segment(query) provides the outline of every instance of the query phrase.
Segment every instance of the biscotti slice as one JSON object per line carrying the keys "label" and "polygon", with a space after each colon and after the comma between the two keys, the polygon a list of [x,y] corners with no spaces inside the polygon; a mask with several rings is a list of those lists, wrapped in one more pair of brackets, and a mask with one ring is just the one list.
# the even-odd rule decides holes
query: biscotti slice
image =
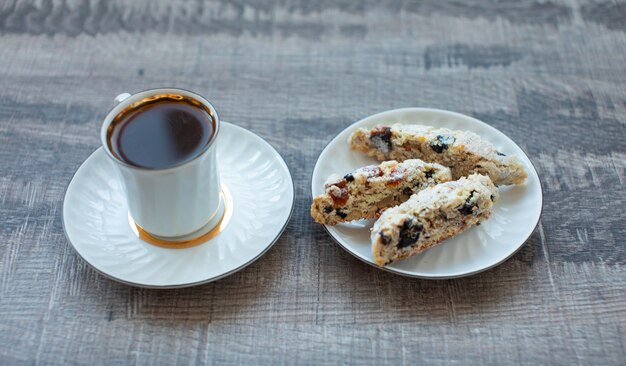
{"label": "biscotti slice", "polygon": [[426,163],[417,159],[410,159],[400,163],[393,161],[384,162],[377,166],[373,165],[360,168],[353,172],[342,177],[336,175],[329,178],[325,185],[325,193],[314,198],[311,208],[311,214],[317,223],[330,225],[353,220],[375,218],[381,210],[397,205],[407,200],[411,195],[420,190],[437,184],[451,180],[451,174],[449,169],[436,163]]}
{"label": "biscotti slice", "polygon": [[352,149],[363,152],[380,160],[392,160],[421,159],[427,162],[435,162],[450,167],[454,180],[473,173],[488,175],[496,185],[523,184],[527,177],[527,173],[519,159],[515,156],[507,156],[499,151],[490,143],[480,138],[477,134],[467,131],[454,130],[418,125],[409,125],[395,124],[391,126],[380,125],[370,129],[359,128],[350,135],[349,144]]}
{"label": "biscotti slice", "polygon": [[374,224],[371,234],[373,256],[377,265],[383,266],[398,260],[403,259],[421,252],[489,218],[494,202],[499,198],[499,192],[488,176],[473,174],[466,178],[437,185],[421,191],[399,206],[386,210]]}

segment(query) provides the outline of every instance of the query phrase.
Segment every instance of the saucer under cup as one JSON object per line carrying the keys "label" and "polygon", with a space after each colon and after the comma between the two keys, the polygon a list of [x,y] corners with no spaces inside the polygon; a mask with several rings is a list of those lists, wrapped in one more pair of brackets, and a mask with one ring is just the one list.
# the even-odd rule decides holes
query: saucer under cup
{"label": "saucer under cup", "polygon": [[63,223],[68,240],[82,258],[100,273],[117,281],[141,287],[164,288],[186,287],[216,280],[240,270],[258,258],[273,245],[285,228],[291,215],[294,203],[294,186],[288,167],[277,151],[263,139],[249,131],[222,121],[220,136],[217,146],[217,158],[221,182],[232,199],[232,216],[223,218],[229,220],[219,234],[201,245],[182,249],[168,249],[149,244],[140,239],[129,224],[128,209],[124,193],[113,163],[100,147],[79,168],[68,187],[63,207]]}

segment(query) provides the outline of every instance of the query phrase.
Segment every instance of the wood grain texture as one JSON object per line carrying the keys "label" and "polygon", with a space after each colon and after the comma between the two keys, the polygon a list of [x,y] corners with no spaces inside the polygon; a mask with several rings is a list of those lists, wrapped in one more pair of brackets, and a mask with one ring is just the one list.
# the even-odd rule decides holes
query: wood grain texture
{"label": "wood grain texture", "polygon": [[[7,0],[0,2],[0,342],[0,364],[479,364],[494,365],[527,364],[623,365],[626,356],[626,175],[626,2],[585,0],[457,1],[332,1],[276,0],[203,1]],[[212,100],[223,119],[249,129],[268,140],[283,155],[295,179],[297,198],[294,216],[276,246],[248,268],[222,280],[195,288],[163,291],[130,288],[101,277],[76,255],[62,233],[61,208],[65,188],[77,167],[99,144],[98,127],[116,94],[172,85],[193,90]],[[354,121],[379,111],[408,106],[444,108],[475,116],[510,135],[528,153],[540,173],[546,198],[541,224],[518,254],[497,268],[468,278],[445,281],[405,279],[367,266],[340,249],[308,216],[311,171],[321,150],[334,135]]]}

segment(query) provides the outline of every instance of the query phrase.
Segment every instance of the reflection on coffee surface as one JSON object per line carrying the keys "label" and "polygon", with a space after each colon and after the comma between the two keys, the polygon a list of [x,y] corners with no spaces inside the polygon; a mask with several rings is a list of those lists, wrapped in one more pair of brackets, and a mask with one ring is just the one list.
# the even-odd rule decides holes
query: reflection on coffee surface
{"label": "reflection on coffee surface", "polygon": [[215,130],[214,120],[209,112],[204,106],[194,99],[177,95],[164,95],[151,98],[117,115],[108,128],[107,135],[107,141],[110,151],[120,160],[130,165],[143,168],[160,169],[169,168],[192,160],[202,153],[211,140]]}

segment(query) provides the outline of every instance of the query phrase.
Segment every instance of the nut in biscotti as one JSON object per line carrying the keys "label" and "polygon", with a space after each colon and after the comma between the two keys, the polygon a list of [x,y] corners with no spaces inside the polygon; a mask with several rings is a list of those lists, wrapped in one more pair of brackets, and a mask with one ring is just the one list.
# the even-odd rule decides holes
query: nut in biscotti
{"label": "nut in biscotti", "polygon": [[454,180],[473,173],[488,175],[496,185],[521,184],[527,179],[527,173],[523,165],[516,156],[507,156],[499,151],[490,143],[471,132],[417,125],[395,124],[391,126],[380,125],[370,129],[360,128],[354,131],[349,139],[350,147],[354,150],[360,151],[381,160],[392,160],[402,161],[408,159],[419,159],[429,162],[434,162],[450,167]]}
{"label": "nut in biscotti", "polygon": [[377,166],[366,166],[344,176],[332,176],[326,181],[324,193],[314,198],[311,208],[311,214],[317,223],[329,225],[361,219],[369,219],[377,217],[382,210],[399,204],[407,200],[410,196],[419,191],[451,179],[451,173],[449,169],[436,163],[426,163],[417,159],[410,159],[403,162],[389,161],[384,162]]}
{"label": "nut in biscotti", "polygon": [[371,233],[373,259],[380,267],[398,260],[412,256],[436,245],[448,238],[452,237],[485,220],[490,217],[493,205],[499,197],[499,192],[488,176],[474,174],[460,180],[443,183],[425,189],[414,195],[410,199],[396,207],[386,210],[375,223]]}

